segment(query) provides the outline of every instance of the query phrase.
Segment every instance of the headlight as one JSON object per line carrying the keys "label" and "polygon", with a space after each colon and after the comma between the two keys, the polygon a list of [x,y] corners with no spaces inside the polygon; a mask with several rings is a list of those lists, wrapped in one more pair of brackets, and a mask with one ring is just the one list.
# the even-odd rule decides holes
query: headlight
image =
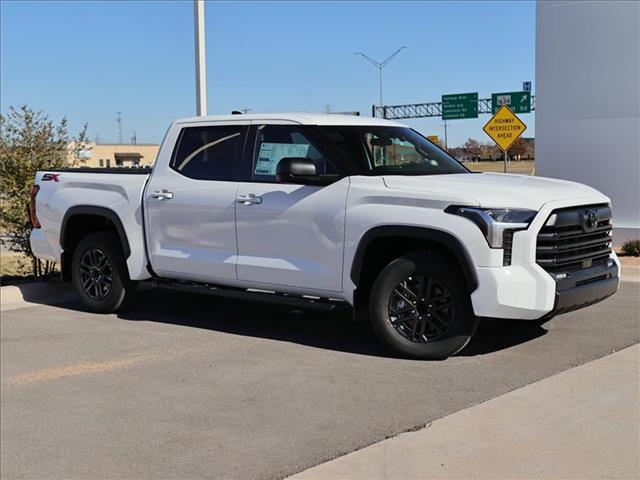
{"label": "headlight", "polygon": [[444,210],[448,213],[459,215],[469,219],[475,223],[481,230],[491,248],[502,248],[503,244],[503,236],[505,231],[522,230],[527,228],[537,213],[536,211],[524,209],[500,209],[451,206]]}

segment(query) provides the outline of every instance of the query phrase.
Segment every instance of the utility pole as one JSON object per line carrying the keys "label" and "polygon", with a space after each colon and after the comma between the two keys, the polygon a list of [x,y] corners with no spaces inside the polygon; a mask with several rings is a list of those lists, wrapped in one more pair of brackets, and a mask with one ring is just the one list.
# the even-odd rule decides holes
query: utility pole
{"label": "utility pole", "polygon": [[444,133],[445,147],[445,151],[448,151],[448,146],[447,127],[447,122],[448,121],[444,120]]}
{"label": "utility pole", "polygon": [[121,112],[117,112],[117,120],[118,128],[117,132],[118,134],[118,143],[121,144],[122,144],[122,121]]}
{"label": "utility pole", "polygon": [[379,71],[379,106],[383,106],[383,70],[386,65],[402,50],[409,47],[404,46],[401,47],[383,61],[378,61],[374,59],[362,52],[355,52],[354,55],[360,55],[374,65]]}
{"label": "utility pole", "polygon": [[204,0],[194,0],[194,19],[195,41],[196,84],[196,104],[197,116],[207,116],[207,100],[206,77],[205,31],[205,23]]}

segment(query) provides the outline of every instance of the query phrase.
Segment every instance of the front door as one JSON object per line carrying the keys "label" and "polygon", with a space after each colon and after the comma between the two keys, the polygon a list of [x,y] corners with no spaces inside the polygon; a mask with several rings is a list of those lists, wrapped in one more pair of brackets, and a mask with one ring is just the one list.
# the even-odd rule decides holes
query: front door
{"label": "front door", "polygon": [[349,181],[346,177],[325,186],[299,185],[277,183],[275,178],[276,166],[283,157],[305,157],[313,160],[319,173],[325,175],[337,174],[325,150],[312,134],[312,127],[296,125],[258,125],[256,129],[255,146],[248,152],[251,170],[246,181],[239,184],[236,207],[238,246],[237,274],[239,280],[272,286],[287,286],[307,290],[338,292],[342,290],[342,272],[345,208]]}
{"label": "front door", "polygon": [[240,156],[245,127],[237,125],[187,126],[180,132],[177,145],[170,160],[169,166],[154,171],[145,192],[145,209],[148,249],[151,265],[156,274],[163,277],[214,283],[224,283],[237,278],[235,264],[237,251],[235,223],[235,201],[238,187],[236,161]]}

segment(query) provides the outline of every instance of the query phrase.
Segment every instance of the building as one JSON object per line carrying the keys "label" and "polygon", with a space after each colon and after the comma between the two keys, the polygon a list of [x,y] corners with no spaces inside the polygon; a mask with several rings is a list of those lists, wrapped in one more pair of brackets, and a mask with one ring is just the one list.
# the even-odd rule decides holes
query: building
{"label": "building", "polygon": [[614,244],[619,245],[626,239],[640,238],[640,1],[615,1],[599,2],[574,0],[548,1],[538,0],[536,8],[536,175],[567,179],[587,184],[611,197],[614,210]]}
{"label": "building", "polygon": [[159,149],[159,144],[106,144],[91,142],[90,149],[82,156],[87,160],[81,165],[84,167],[120,167],[143,166],[153,166]]}

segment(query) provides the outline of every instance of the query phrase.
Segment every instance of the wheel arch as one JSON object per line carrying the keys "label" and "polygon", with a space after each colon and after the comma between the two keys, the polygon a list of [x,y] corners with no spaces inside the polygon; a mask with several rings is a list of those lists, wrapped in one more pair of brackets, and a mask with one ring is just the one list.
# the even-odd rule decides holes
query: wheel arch
{"label": "wheel arch", "polygon": [[477,277],[469,253],[459,240],[453,235],[447,232],[429,227],[409,226],[398,226],[390,225],[375,227],[367,231],[361,238],[355,253],[350,272],[350,278],[357,287],[361,284],[362,274],[365,267],[365,261],[371,253],[371,247],[384,240],[392,241],[398,239],[412,242],[415,246],[426,242],[428,249],[436,248],[448,251],[455,259],[462,274],[469,293],[475,291],[478,285]]}
{"label": "wheel arch", "polygon": [[76,246],[81,239],[88,234],[96,231],[111,230],[115,231],[119,239],[125,261],[131,254],[131,250],[125,229],[121,220],[117,213],[109,208],[89,205],[78,205],[68,209],[63,218],[60,233],[60,246],[62,250],[61,261],[61,267],[63,279],[68,280],[71,276],[71,257]]}

